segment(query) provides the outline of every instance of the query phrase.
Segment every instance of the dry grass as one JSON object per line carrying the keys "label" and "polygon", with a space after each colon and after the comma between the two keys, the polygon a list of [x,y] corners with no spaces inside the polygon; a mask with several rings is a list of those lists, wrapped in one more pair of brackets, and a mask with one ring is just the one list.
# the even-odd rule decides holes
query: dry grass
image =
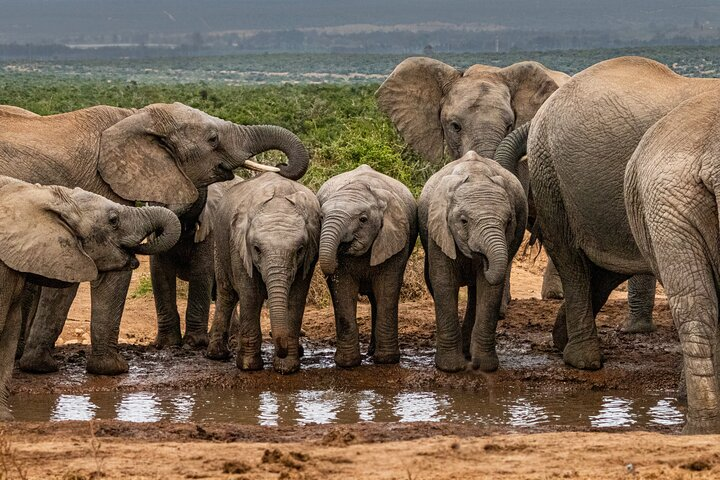
{"label": "dry grass", "polygon": [[16,450],[12,446],[11,442],[4,431],[0,431],[0,480],[8,480],[16,478],[23,480],[27,479],[27,469],[18,458]]}

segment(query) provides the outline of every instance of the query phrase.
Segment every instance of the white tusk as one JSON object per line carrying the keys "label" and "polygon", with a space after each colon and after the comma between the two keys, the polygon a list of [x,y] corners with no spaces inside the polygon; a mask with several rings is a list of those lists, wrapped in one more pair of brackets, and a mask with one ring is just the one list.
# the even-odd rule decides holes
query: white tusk
{"label": "white tusk", "polygon": [[253,170],[263,172],[280,172],[280,169],[276,167],[266,165],[252,161],[246,160],[243,165],[243,167]]}

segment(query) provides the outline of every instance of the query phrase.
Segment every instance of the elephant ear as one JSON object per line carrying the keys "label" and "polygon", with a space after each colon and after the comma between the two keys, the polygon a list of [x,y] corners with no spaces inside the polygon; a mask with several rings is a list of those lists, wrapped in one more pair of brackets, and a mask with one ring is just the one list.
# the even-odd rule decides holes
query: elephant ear
{"label": "elephant ear", "polygon": [[391,257],[399,252],[407,245],[410,226],[405,209],[405,203],[398,195],[391,191],[386,189],[369,187],[371,191],[378,201],[383,212],[382,226],[376,237],[371,249],[371,253],[370,266],[375,266],[381,264]]}
{"label": "elephant ear", "polygon": [[443,177],[435,189],[429,205],[427,227],[430,238],[438,245],[445,255],[454,260],[457,258],[454,238],[450,230],[447,219],[449,207],[456,188],[468,180],[469,176],[465,174],[453,174]]}
{"label": "elephant ear", "polygon": [[0,260],[13,270],[70,283],[94,280],[99,275],[94,262],[84,251],[80,240],[71,226],[77,222],[71,220],[81,212],[64,187],[45,187],[17,182],[7,185],[0,189]]}
{"label": "elephant ear", "polygon": [[437,60],[424,57],[411,57],[400,63],[382,84],[376,93],[380,109],[388,115],[407,143],[427,160],[437,162],[442,161],[444,137],[440,116],[441,103],[451,84],[462,75],[460,71],[451,66]]}
{"label": "elephant ear", "polygon": [[250,202],[255,208],[249,208],[245,207],[236,213],[232,223],[232,247],[235,254],[231,255],[234,271],[238,270],[241,266],[236,262],[239,260],[249,277],[252,278],[254,265],[253,266],[252,255],[248,248],[247,235],[254,215],[268,202],[275,196],[275,187],[271,185],[256,191],[248,192],[242,200]]}
{"label": "elephant ear", "polygon": [[527,61],[514,64],[502,69],[497,72],[505,81],[511,93],[511,105],[515,115],[515,128],[519,127],[532,119],[539,108],[559,86],[551,75],[551,71],[539,63]]}
{"label": "elephant ear", "polygon": [[159,107],[147,107],[127,117],[103,131],[101,135],[98,162],[98,170],[104,181],[108,183],[116,194],[129,201],[146,201],[164,204],[192,204],[198,198],[198,191],[178,165],[176,159],[167,129],[175,123],[168,113]]}
{"label": "elephant ear", "polygon": [[306,247],[306,252],[303,264],[303,278],[307,278],[311,274],[317,258],[319,249],[319,238],[321,226],[320,213],[320,206],[317,197],[309,191],[300,190],[285,197],[296,209],[304,218],[308,235],[308,243]]}

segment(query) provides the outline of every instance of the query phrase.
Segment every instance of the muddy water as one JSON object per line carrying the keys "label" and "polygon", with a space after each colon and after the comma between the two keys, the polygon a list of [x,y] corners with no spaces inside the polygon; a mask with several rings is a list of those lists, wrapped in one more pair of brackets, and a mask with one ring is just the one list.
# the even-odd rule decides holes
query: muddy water
{"label": "muddy water", "polygon": [[480,393],[456,391],[397,391],[373,389],[352,391],[303,389],[294,391],[262,391],[208,390],[192,392],[138,392],[130,393],[102,392],[76,395],[64,394],[19,394],[11,397],[11,406],[16,419],[26,421],[113,419],[135,422],[173,421],[178,422],[229,422],[252,425],[285,426],[289,425],[347,423],[366,421],[385,422],[440,421],[515,428],[550,427],[610,428],[615,427],[649,428],[655,426],[681,425],[685,420],[675,400],[664,394],[643,392],[640,398],[629,398],[628,392],[586,391],[573,394],[553,394],[511,389]]}

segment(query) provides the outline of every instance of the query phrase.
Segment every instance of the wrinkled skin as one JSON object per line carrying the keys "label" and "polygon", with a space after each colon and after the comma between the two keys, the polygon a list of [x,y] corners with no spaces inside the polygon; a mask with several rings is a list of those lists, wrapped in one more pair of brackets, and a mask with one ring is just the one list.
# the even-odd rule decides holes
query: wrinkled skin
{"label": "wrinkled skin", "polygon": [[358,294],[367,295],[371,303],[372,331],[368,353],[375,363],[398,363],[400,355],[398,340],[398,304],[405,268],[417,237],[416,203],[410,191],[402,183],[378,172],[365,164],[353,170],[333,177],[317,191],[323,217],[320,244],[319,262],[326,279],[332,299],[336,323],[337,347],[334,361],[341,367],[357,367],[361,362],[356,311]]}
{"label": "wrinkled skin", "polygon": [[[289,166],[280,169],[283,175],[298,179],[307,168],[308,154],[296,136],[278,127],[235,125],[179,103],[171,104],[153,104],[138,110],[99,106],[57,115],[39,116],[15,107],[0,107],[0,173],[34,183],[79,187],[125,205],[134,205],[137,200],[170,206],[179,215],[196,201],[199,188],[232,178],[232,170],[241,167],[256,168],[248,160],[257,153],[274,148],[283,150],[289,157]],[[126,372],[129,365],[116,349],[120,320],[130,280],[130,272],[114,272],[102,275],[92,285],[91,353],[88,357],[87,370],[93,374],[115,374]],[[78,287],[74,285],[64,289],[43,290],[20,363],[22,370],[37,372],[55,371],[58,366],[50,355]]]}
{"label": "wrinkled skin", "polygon": [[[94,280],[103,272],[115,270],[129,271],[139,265],[134,252],[156,253],[171,247],[180,236],[180,225],[176,216],[168,210],[160,207],[136,208],[123,206],[98,195],[81,190],[55,186],[47,187],[30,184],[6,177],[0,177],[0,280],[3,286],[0,296],[0,420],[12,420],[8,407],[8,383],[11,375],[22,324],[23,290],[27,281],[35,281],[44,284],[64,284]],[[140,244],[149,234],[157,233],[157,239],[140,248]]]}
{"label": "wrinkled skin", "polygon": [[[507,134],[531,120],[545,100],[556,90],[571,78],[567,74],[551,70],[536,62],[520,62],[504,68],[476,64],[463,71],[439,61],[424,57],[411,57],[400,63],[377,91],[379,106],[391,119],[410,146],[432,163],[442,163],[444,155],[456,160],[471,150],[486,158],[493,158],[499,144]],[[549,259],[541,292],[543,299],[562,298],[562,285],[553,264]],[[508,277],[503,305],[503,313],[510,298]],[[527,228],[533,227],[534,207],[530,195],[530,221]],[[521,174],[527,178],[526,163]]]}
{"label": "wrinkled skin", "polygon": [[[434,299],[437,325],[435,363],[440,370],[453,372],[465,369],[469,359],[473,368],[488,372],[495,371],[499,365],[495,347],[495,330],[500,311],[503,287],[513,257],[522,242],[527,219],[527,202],[523,188],[517,178],[494,161],[470,152],[460,159],[448,164],[430,178],[424,187],[418,202],[418,220],[421,240],[426,253],[425,274],[427,285]],[[468,301],[465,318],[461,327],[458,314],[458,288],[468,286]]]}
{"label": "wrinkled skin", "polygon": [[295,373],[300,367],[301,347],[299,341],[301,325],[307,295],[317,257],[320,228],[320,207],[314,193],[300,184],[269,172],[231,188],[222,198],[214,223],[217,294],[216,307],[208,349],[208,358],[223,359],[230,357],[227,345],[232,314],[237,303],[241,305],[238,323],[237,367],[244,370],[262,370],[260,316],[263,303],[267,299],[274,348],[273,369],[282,374]]}
{"label": "wrinkled skin", "polygon": [[720,235],[717,198],[720,193],[720,140],[717,120],[720,109],[720,84],[715,89],[686,101],[652,126],[643,137],[628,164],[625,173],[625,203],[630,227],[639,249],[664,287],[682,347],[688,407],[686,433],[720,433],[720,376],[718,330],[718,305],[720,262]]}
{"label": "wrinkled skin", "polygon": [[[163,253],[151,256],[150,261],[151,277],[158,324],[158,332],[155,344],[158,348],[183,345],[195,349],[207,348],[208,343],[208,318],[215,276],[214,269],[214,238],[212,228],[213,220],[222,197],[227,190],[238,183],[242,182],[242,178],[237,177],[233,180],[213,184],[207,187],[190,209],[179,217],[182,227],[181,238],[173,248]],[[188,297],[185,321],[186,329],[184,335],[181,334],[180,318],[177,308],[176,277],[188,282]]]}
{"label": "wrinkled skin", "polygon": [[[644,133],[660,118],[685,100],[716,86],[717,80],[683,78],[657,62],[637,57],[623,57],[599,63],[576,75],[541,107],[532,123],[527,141],[528,162],[532,189],[545,247],[555,263],[563,283],[565,301],[558,314],[554,337],[566,363],[577,368],[599,369],[603,362],[594,319],[613,289],[623,281],[636,274],[649,275],[652,271],[640,252],[629,227],[623,197],[623,183],[626,165]],[[650,312],[655,289],[646,293]]]}

